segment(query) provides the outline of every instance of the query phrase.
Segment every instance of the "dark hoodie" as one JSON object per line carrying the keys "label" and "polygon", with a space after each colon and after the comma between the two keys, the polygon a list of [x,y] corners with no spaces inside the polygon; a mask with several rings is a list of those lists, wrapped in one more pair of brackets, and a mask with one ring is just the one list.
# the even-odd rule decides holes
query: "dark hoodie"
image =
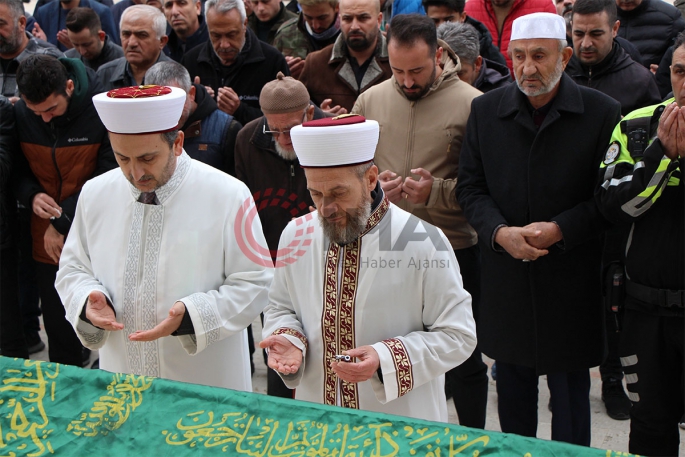
{"label": "dark hoodie", "polygon": [[474,87],[484,93],[507,85],[513,81],[507,65],[491,61],[485,58],[483,58],[481,69],[479,75],[474,82]]}
{"label": "dark hoodie", "polygon": [[66,113],[46,123],[27,108],[23,100],[19,100],[15,105],[17,131],[23,155],[17,155],[16,188],[18,201],[31,208],[33,197],[38,193],[44,192],[53,198],[62,208],[62,217],[52,221],[32,216],[33,254],[35,259],[44,263],[55,264],[45,251],[43,244],[43,236],[50,222],[63,236],[67,234],[74,216],[80,190],[86,181],[117,166],[110,144],[107,132],[92,103],[92,97],[102,91],[94,72],[77,59],[60,58],[74,84],[74,90],[70,98]]}
{"label": "dark hoodie", "polygon": [[208,94],[203,85],[194,85],[196,90],[195,99],[197,106],[195,110],[189,117],[182,128],[185,135],[184,148],[190,157],[219,169],[235,177],[234,148],[237,135],[243,126],[231,116],[219,110],[217,104]]}
{"label": "dark hoodie", "polygon": [[565,71],[577,84],[595,89],[611,97],[621,103],[621,114],[624,116],[634,110],[660,102],[661,98],[654,78],[651,72],[631,59],[619,44],[615,40],[612,50],[602,62],[591,67],[582,64],[574,53]]}

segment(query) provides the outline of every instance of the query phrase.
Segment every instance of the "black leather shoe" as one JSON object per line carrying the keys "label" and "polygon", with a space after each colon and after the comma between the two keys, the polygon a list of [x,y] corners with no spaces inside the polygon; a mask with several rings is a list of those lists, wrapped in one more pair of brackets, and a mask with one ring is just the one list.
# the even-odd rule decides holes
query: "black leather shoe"
{"label": "black leather shoe", "polygon": [[630,417],[630,413],[631,403],[625,392],[621,381],[613,378],[609,378],[602,382],[602,401],[604,402],[608,416],[615,420],[628,420]]}

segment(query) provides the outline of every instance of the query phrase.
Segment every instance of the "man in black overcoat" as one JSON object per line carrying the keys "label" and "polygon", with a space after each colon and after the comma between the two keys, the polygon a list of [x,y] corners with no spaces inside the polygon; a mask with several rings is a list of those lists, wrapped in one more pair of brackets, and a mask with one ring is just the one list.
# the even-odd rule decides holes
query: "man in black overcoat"
{"label": "man in black overcoat", "polygon": [[537,428],[538,377],[546,374],[551,393],[552,421],[552,439],[586,445],[590,444],[589,368],[601,364],[604,353],[603,315],[600,286],[601,236],[607,225],[593,199],[597,168],[603,156],[612,131],[620,116],[620,105],[605,94],[576,85],[563,71],[573,52],[567,45],[564,18],[548,13],[535,13],[514,20],[510,47],[517,84],[491,91],[474,100],[461,153],[457,197],[469,222],[478,232],[482,255],[482,279],[481,319],[478,325],[478,339],[484,353],[497,361],[498,408],[502,431],[535,437]]}

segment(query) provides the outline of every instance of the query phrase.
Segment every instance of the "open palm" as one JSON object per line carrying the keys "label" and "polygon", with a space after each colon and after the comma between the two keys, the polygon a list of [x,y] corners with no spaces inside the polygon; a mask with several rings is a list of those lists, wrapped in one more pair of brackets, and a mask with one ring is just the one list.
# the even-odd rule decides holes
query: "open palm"
{"label": "open palm", "polygon": [[278,335],[272,335],[260,342],[260,347],[268,349],[269,353],[268,362],[268,366],[279,373],[286,374],[292,374],[298,371],[302,362],[302,351],[294,345],[285,337]]}

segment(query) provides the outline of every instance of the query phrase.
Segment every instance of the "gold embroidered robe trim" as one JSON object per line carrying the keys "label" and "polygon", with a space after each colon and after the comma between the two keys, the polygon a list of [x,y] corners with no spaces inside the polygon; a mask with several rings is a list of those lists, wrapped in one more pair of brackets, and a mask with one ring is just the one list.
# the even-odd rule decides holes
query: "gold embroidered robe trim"
{"label": "gold embroidered robe trim", "polygon": [[303,334],[296,330],[289,328],[283,327],[273,332],[273,335],[284,335],[286,334],[294,337],[299,339],[307,349],[308,345],[308,340]]}
{"label": "gold embroidered robe trim", "polygon": [[391,338],[382,342],[391,351],[396,373],[396,378],[399,392],[398,396],[400,397],[411,391],[414,385],[414,379],[412,369],[412,365],[407,348],[405,346],[401,340],[397,338]]}
{"label": "gold embroidered robe trim", "polygon": [[[362,237],[377,225],[389,209],[389,201],[384,197],[382,201],[370,216],[365,229],[355,241],[344,246],[334,243],[330,244],[326,257],[326,267],[324,283],[324,307],[322,315],[322,334],[324,345],[323,359],[324,371],[324,396],[323,403],[336,406],[338,393],[337,384],[338,378],[330,367],[330,363],[336,355],[354,348],[355,344],[354,311],[360,260]],[[355,409],[359,409],[359,397],[356,383],[350,383],[340,380],[340,387],[341,397],[340,402],[341,406]],[[340,287],[338,287],[338,269],[341,255],[343,259],[343,269]]]}

